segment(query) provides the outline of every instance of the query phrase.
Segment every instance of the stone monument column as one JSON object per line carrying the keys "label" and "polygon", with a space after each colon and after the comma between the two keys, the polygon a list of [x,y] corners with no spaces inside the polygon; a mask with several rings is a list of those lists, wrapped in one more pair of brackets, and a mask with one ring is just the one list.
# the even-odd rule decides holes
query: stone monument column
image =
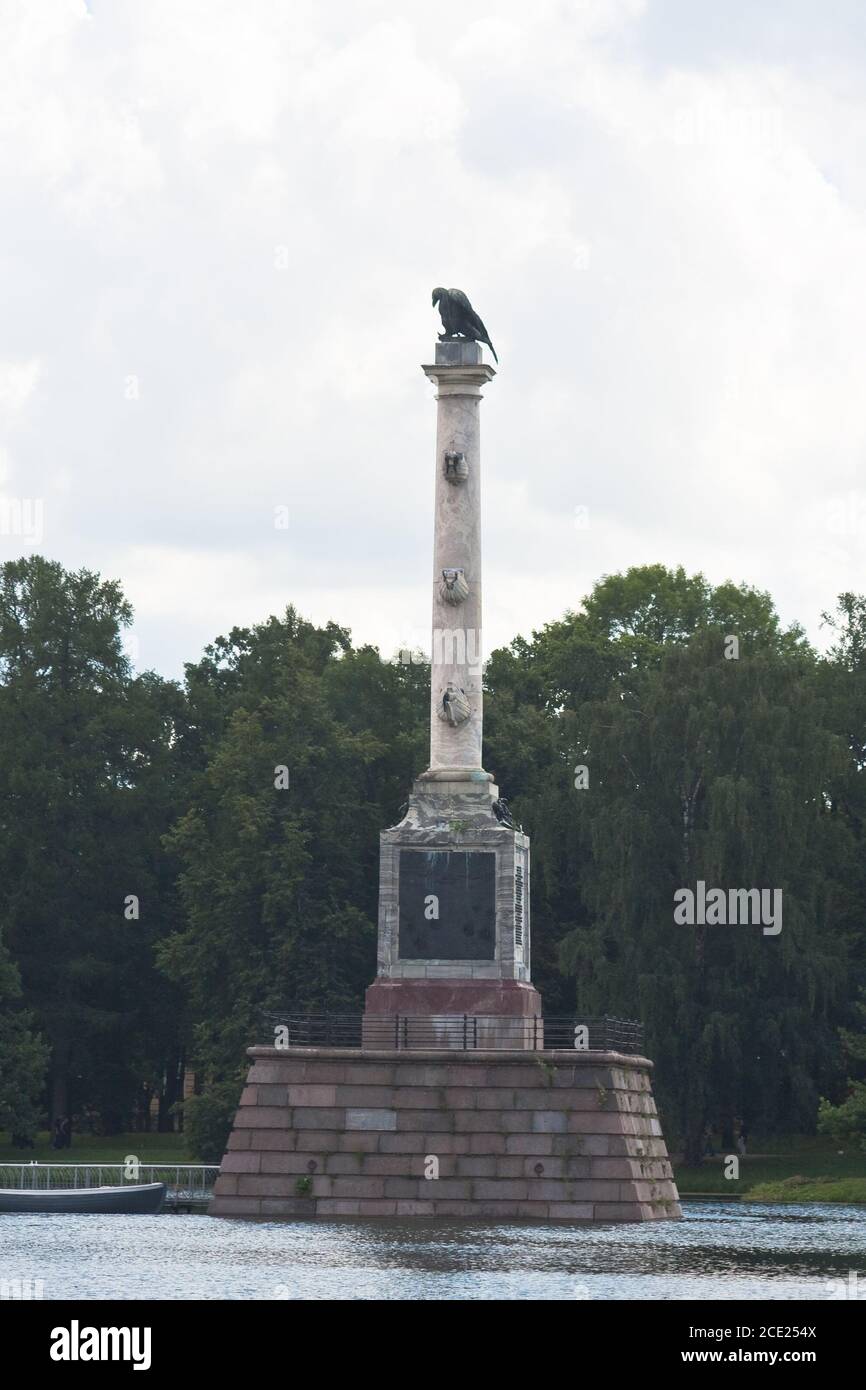
{"label": "stone monument column", "polygon": [[[607,1047],[582,1050],[573,1019],[565,1029],[541,1018],[541,999],[530,979],[530,839],[514,821],[482,761],[482,624],[479,414],[481,387],[493,377],[478,342],[493,343],[464,293],[439,287],[433,293],[446,332],[424,373],[436,384],[437,418],[430,766],[415,779],[403,820],[381,833],[377,977],[368,989],[360,1033],[341,1015],[317,1019],[290,1014],[268,1044],[248,1049],[252,1063],[210,1206],[211,1215],[250,1219],[409,1217],[614,1222],[676,1218],[682,1215],[651,1091],[649,1059]],[[442,1173],[432,1182],[425,1159],[442,1154]]]}
{"label": "stone monument column", "polygon": [[480,419],[481,387],[494,378],[495,370],[483,361],[479,343],[454,340],[437,344],[434,364],[422,368],[437,388],[436,475],[432,603],[430,767],[425,777],[435,780],[493,780],[482,770],[482,731],[483,727]]}
{"label": "stone monument column", "polygon": [[480,402],[482,387],[496,375],[476,341],[451,337],[436,344],[435,361],[422,369],[435,386],[437,407],[430,714],[430,767],[415,779],[404,820],[380,835],[378,976],[367,992],[365,1038],[370,1046],[382,1035],[381,1018],[401,1017],[419,1042],[441,1026],[442,1037],[454,1037],[454,1016],[471,1018],[481,1043],[539,1046],[541,1001],[530,980],[529,837],[510,819],[492,775],[483,769]]}

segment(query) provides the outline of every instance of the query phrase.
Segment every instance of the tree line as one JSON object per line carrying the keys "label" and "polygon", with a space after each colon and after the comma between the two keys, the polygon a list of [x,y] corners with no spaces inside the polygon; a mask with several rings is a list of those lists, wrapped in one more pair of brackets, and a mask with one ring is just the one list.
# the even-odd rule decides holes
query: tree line
{"label": "tree line", "polygon": [[[291,1003],[315,1010],[360,1011],[375,968],[379,830],[398,821],[411,781],[427,763],[429,666],[386,658],[333,623],[316,627],[294,610],[216,639],[178,683],[132,669],[122,642],[133,615],[118,583],[35,556],[0,567],[0,1124],[23,1143],[58,1116],[70,1114],[107,1132],[175,1123],[179,1105],[198,1154],[218,1158],[263,1013]],[[768,593],[656,565],[602,578],[574,611],[493,653],[485,670],[485,761],[532,840],[533,976],[550,1014],[616,1014],[643,1020],[668,1141],[698,1158],[708,1125],[730,1139],[736,1117],[760,1131],[864,1132],[861,989],[866,985],[866,597],[844,593],[826,618],[833,645],[819,655],[797,625],[783,627]],[[784,929],[768,936],[756,925],[675,924],[674,894],[699,882],[724,888],[780,890]],[[181,1078],[194,1069],[201,1095],[183,1104]]]}

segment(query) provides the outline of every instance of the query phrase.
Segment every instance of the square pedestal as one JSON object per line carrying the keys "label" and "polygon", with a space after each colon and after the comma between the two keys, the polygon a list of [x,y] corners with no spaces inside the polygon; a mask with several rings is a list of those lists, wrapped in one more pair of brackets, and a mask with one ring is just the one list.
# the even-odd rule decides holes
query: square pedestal
{"label": "square pedestal", "polygon": [[[528,984],[530,977],[529,885],[529,838],[519,829],[497,818],[498,789],[488,781],[417,779],[404,821],[380,835],[380,874],[377,984],[384,981],[462,982]],[[478,994],[492,1000],[499,997],[494,990]],[[512,1003],[503,1003],[504,1012],[514,1012]],[[424,1012],[451,1012],[447,1009],[425,1008]],[[498,1012],[495,1006],[478,1012]],[[420,1005],[425,993],[416,995]]]}
{"label": "square pedestal", "polygon": [[609,1052],[545,1052],[532,1057],[519,1053],[480,1051],[449,1054],[433,1051],[255,1048],[249,1049],[252,1063],[210,1209],[210,1215],[250,1219],[441,1218],[587,1222],[629,1222],[679,1218],[681,1211],[650,1085],[651,1063],[644,1058]]}

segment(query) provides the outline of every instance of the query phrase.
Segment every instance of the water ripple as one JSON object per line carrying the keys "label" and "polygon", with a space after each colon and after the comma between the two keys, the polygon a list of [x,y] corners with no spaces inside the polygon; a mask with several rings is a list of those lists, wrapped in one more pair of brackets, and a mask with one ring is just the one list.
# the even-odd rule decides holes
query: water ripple
{"label": "water ripple", "polygon": [[683,1222],[568,1227],[472,1223],[352,1222],[252,1223],[195,1216],[0,1215],[0,1278],[42,1280],[45,1299],[126,1299],[481,1300],[642,1299],[659,1300],[836,1298],[850,1271],[858,1271],[861,1289],[866,1287],[866,1214],[861,1208],[832,1205],[795,1207],[717,1202],[689,1205]]}

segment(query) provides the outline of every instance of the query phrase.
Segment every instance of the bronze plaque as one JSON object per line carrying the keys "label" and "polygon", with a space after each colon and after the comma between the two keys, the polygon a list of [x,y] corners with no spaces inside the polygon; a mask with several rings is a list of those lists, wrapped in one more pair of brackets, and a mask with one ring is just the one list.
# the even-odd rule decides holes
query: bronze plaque
{"label": "bronze plaque", "polygon": [[416,851],[400,850],[399,883],[399,956],[400,960],[491,961],[495,960],[495,856],[494,852],[445,850]]}

